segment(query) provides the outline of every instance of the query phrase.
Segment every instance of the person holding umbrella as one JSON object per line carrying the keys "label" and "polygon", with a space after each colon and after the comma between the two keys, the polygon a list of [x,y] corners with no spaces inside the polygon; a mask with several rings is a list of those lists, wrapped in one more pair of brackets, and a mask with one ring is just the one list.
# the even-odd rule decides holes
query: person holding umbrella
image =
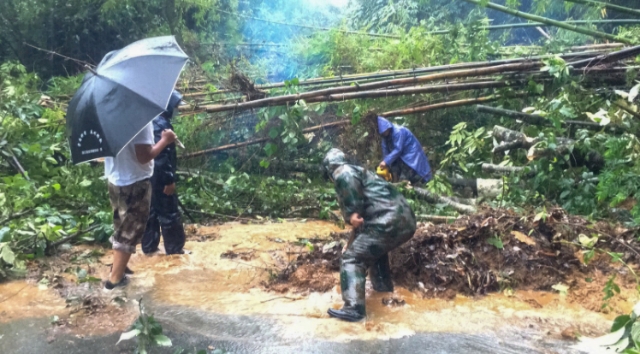
{"label": "person holding umbrella", "polygon": [[128,261],[143,237],[149,213],[151,194],[150,178],[153,174],[153,160],[168,146],[178,139],[172,130],[163,131],[158,142],[154,143],[152,120],[165,111],[176,83],[188,57],[180,47],[173,36],[164,36],[144,39],[107,54],[96,68],[86,74],[80,87],[70,102],[67,111],[67,130],[73,164],[105,158],[105,174],[109,183],[109,197],[113,212],[114,233],[111,239],[113,247],[113,263],[109,278],[105,282],[105,291],[126,285],[129,281],[124,272],[132,273],[127,267]]}
{"label": "person holding umbrella", "polygon": [[[154,172],[151,178],[152,193],[151,200],[151,209],[146,228],[142,241],[142,251],[148,255],[157,251],[160,240],[160,228],[162,231],[166,255],[175,254],[184,254],[185,234],[178,208],[178,198],[175,191],[177,160],[175,142],[165,147],[155,159],[154,164]],[[169,101],[167,110],[153,120],[153,129],[156,143],[159,144],[162,140],[162,134],[167,130],[173,130],[171,120],[182,99],[182,95],[174,90]]]}
{"label": "person holding umbrella", "polygon": [[164,130],[158,143],[154,143],[153,124],[148,124],[141,132],[137,134],[127,146],[115,157],[105,157],[105,175],[108,180],[109,197],[113,212],[114,233],[111,239],[113,246],[113,267],[109,278],[105,283],[105,289],[108,290],[127,285],[128,281],[125,272],[133,273],[126,267],[132,254],[136,252],[136,247],[143,237],[150,211],[150,204],[152,193],[150,180],[154,171],[154,160],[168,146],[174,143],[177,138],[174,132],[170,130]]}

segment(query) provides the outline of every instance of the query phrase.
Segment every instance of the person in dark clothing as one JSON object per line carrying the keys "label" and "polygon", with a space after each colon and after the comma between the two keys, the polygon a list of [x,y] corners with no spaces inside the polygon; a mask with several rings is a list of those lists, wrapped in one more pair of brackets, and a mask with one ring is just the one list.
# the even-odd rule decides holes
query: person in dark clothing
{"label": "person in dark clothing", "polygon": [[364,319],[366,315],[365,302],[365,280],[368,272],[374,290],[378,292],[393,292],[393,283],[391,277],[388,253],[411,239],[416,229],[416,218],[406,199],[393,186],[376,175],[358,166],[348,164],[343,153],[338,149],[330,149],[323,162],[325,170],[333,182],[345,223],[350,224],[354,229],[354,234],[342,253],[340,280],[341,290],[344,306],[340,309],[329,309],[328,314],[332,317],[353,322]]}
{"label": "person in dark clothing", "polygon": [[[185,234],[178,208],[178,198],[175,191],[177,161],[176,144],[172,143],[165,148],[154,160],[154,171],[151,180],[152,190],[150,214],[142,241],[142,249],[145,254],[151,254],[158,250],[160,239],[160,230],[162,230],[166,254],[184,254]],[[173,130],[171,120],[183,97],[175,90],[170,98],[167,110],[153,120],[153,126],[155,142],[160,139],[163,131],[168,130]]]}
{"label": "person in dark clothing", "polygon": [[427,158],[418,139],[407,128],[395,125],[382,117],[378,117],[378,131],[382,138],[383,160],[379,166],[390,170],[393,177],[393,182],[398,182],[402,180],[408,180],[415,186],[419,186],[428,182],[432,179],[432,172]]}

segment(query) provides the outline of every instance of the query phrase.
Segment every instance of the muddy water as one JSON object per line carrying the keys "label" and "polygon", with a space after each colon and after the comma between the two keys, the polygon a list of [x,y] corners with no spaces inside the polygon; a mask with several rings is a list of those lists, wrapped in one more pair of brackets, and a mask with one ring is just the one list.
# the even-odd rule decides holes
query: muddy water
{"label": "muddy water", "polygon": [[[559,338],[562,331],[570,327],[579,329],[581,333],[596,333],[606,330],[606,321],[603,316],[566,303],[559,295],[540,292],[516,292],[513,296],[493,295],[477,300],[461,297],[452,300],[426,299],[400,287],[392,297],[405,300],[406,306],[392,307],[382,305],[382,299],[390,295],[367,292],[368,317],[366,322],[354,324],[332,320],[325,314],[328,308],[342,306],[338,286],[326,293],[296,294],[277,294],[264,291],[259,284],[269,279],[269,269],[285,267],[299,249],[287,249],[281,241],[290,242],[306,238],[327,238],[330,231],[340,231],[331,224],[319,222],[302,224],[236,225],[200,229],[197,234],[213,234],[218,238],[212,242],[188,242],[187,247],[193,251],[193,255],[177,259],[162,257],[147,259],[136,257],[134,266],[150,271],[144,277],[150,290],[150,297],[155,303],[179,305],[212,313],[235,315],[262,316],[277,320],[283,337],[298,338],[314,337],[334,341],[342,341],[399,338],[421,332],[446,332],[481,333],[503,327],[522,326],[544,329]],[[219,256],[228,251],[252,253],[251,259],[226,259]]]}
{"label": "muddy water", "polygon": [[50,316],[59,315],[65,313],[66,304],[64,299],[60,298],[56,292],[50,289],[39,289],[37,285],[33,284],[29,284],[22,281],[7,282],[9,283],[0,284],[0,323],[7,322],[27,317],[39,317],[45,314]]}
{"label": "muddy water", "polygon": [[[305,223],[279,223],[260,225],[230,224],[212,227],[199,227],[189,239],[197,240],[187,242],[186,248],[192,251],[191,255],[169,256],[160,255],[146,256],[139,253],[132,257],[131,268],[137,271],[124,295],[131,300],[143,296],[154,308],[163,310],[159,318],[168,322],[179,317],[173,313],[190,313],[205,318],[250,318],[257,323],[268,323],[272,335],[287,341],[302,341],[311,338],[336,343],[401,338],[423,333],[456,333],[464,335],[482,335],[506,332],[533,331],[540,336],[559,339],[569,329],[583,334],[592,335],[605,332],[614,313],[607,316],[586,310],[556,294],[540,292],[516,292],[510,296],[494,295],[473,299],[459,296],[452,300],[424,299],[420,295],[401,288],[397,289],[392,297],[405,301],[405,306],[392,307],[383,305],[383,298],[388,298],[390,294],[377,294],[368,289],[367,306],[367,321],[355,324],[329,319],[325,310],[342,306],[338,287],[326,293],[294,294],[280,294],[264,291],[260,284],[268,280],[274,270],[285,268],[304,248],[289,244],[300,239],[318,238],[329,239],[329,232],[342,231],[332,224],[314,221]],[[13,321],[19,318],[49,316],[64,312],[64,301],[51,290],[38,290],[37,286],[15,282],[0,285],[0,321]],[[203,331],[202,324],[198,329],[187,320],[182,321],[183,331]],[[122,330],[133,318],[129,316],[126,323],[112,325],[112,332]],[[103,266],[98,275],[107,277],[108,267]],[[108,253],[101,261],[107,265],[112,260]],[[222,254],[233,254],[236,258],[224,258]],[[123,296],[118,292],[110,297]]]}

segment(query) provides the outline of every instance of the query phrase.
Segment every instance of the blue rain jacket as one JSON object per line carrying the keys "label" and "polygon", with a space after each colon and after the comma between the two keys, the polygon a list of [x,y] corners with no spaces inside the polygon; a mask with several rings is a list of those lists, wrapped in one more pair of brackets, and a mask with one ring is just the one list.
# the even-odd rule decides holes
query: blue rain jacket
{"label": "blue rain jacket", "polygon": [[431,180],[431,169],[427,158],[420,143],[414,135],[407,128],[395,125],[391,123],[383,117],[378,117],[378,129],[380,134],[384,133],[387,129],[392,129],[390,136],[382,139],[383,160],[389,167],[399,158],[408,166],[427,181]]}

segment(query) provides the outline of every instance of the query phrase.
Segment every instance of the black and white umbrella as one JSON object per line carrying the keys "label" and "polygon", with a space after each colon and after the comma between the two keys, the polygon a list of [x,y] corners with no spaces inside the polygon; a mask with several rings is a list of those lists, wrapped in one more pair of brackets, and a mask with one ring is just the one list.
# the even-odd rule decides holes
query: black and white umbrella
{"label": "black and white umbrella", "polygon": [[139,132],[157,116],[165,110],[180,74],[189,58],[180,47],[173,36],[164,36],[145,39],[133,43],[122,49],[108,53],[94,71],[86,74],[81,86],[72,99],[67,110],[67,128],[73,164],[109,156],[115,157]]}

